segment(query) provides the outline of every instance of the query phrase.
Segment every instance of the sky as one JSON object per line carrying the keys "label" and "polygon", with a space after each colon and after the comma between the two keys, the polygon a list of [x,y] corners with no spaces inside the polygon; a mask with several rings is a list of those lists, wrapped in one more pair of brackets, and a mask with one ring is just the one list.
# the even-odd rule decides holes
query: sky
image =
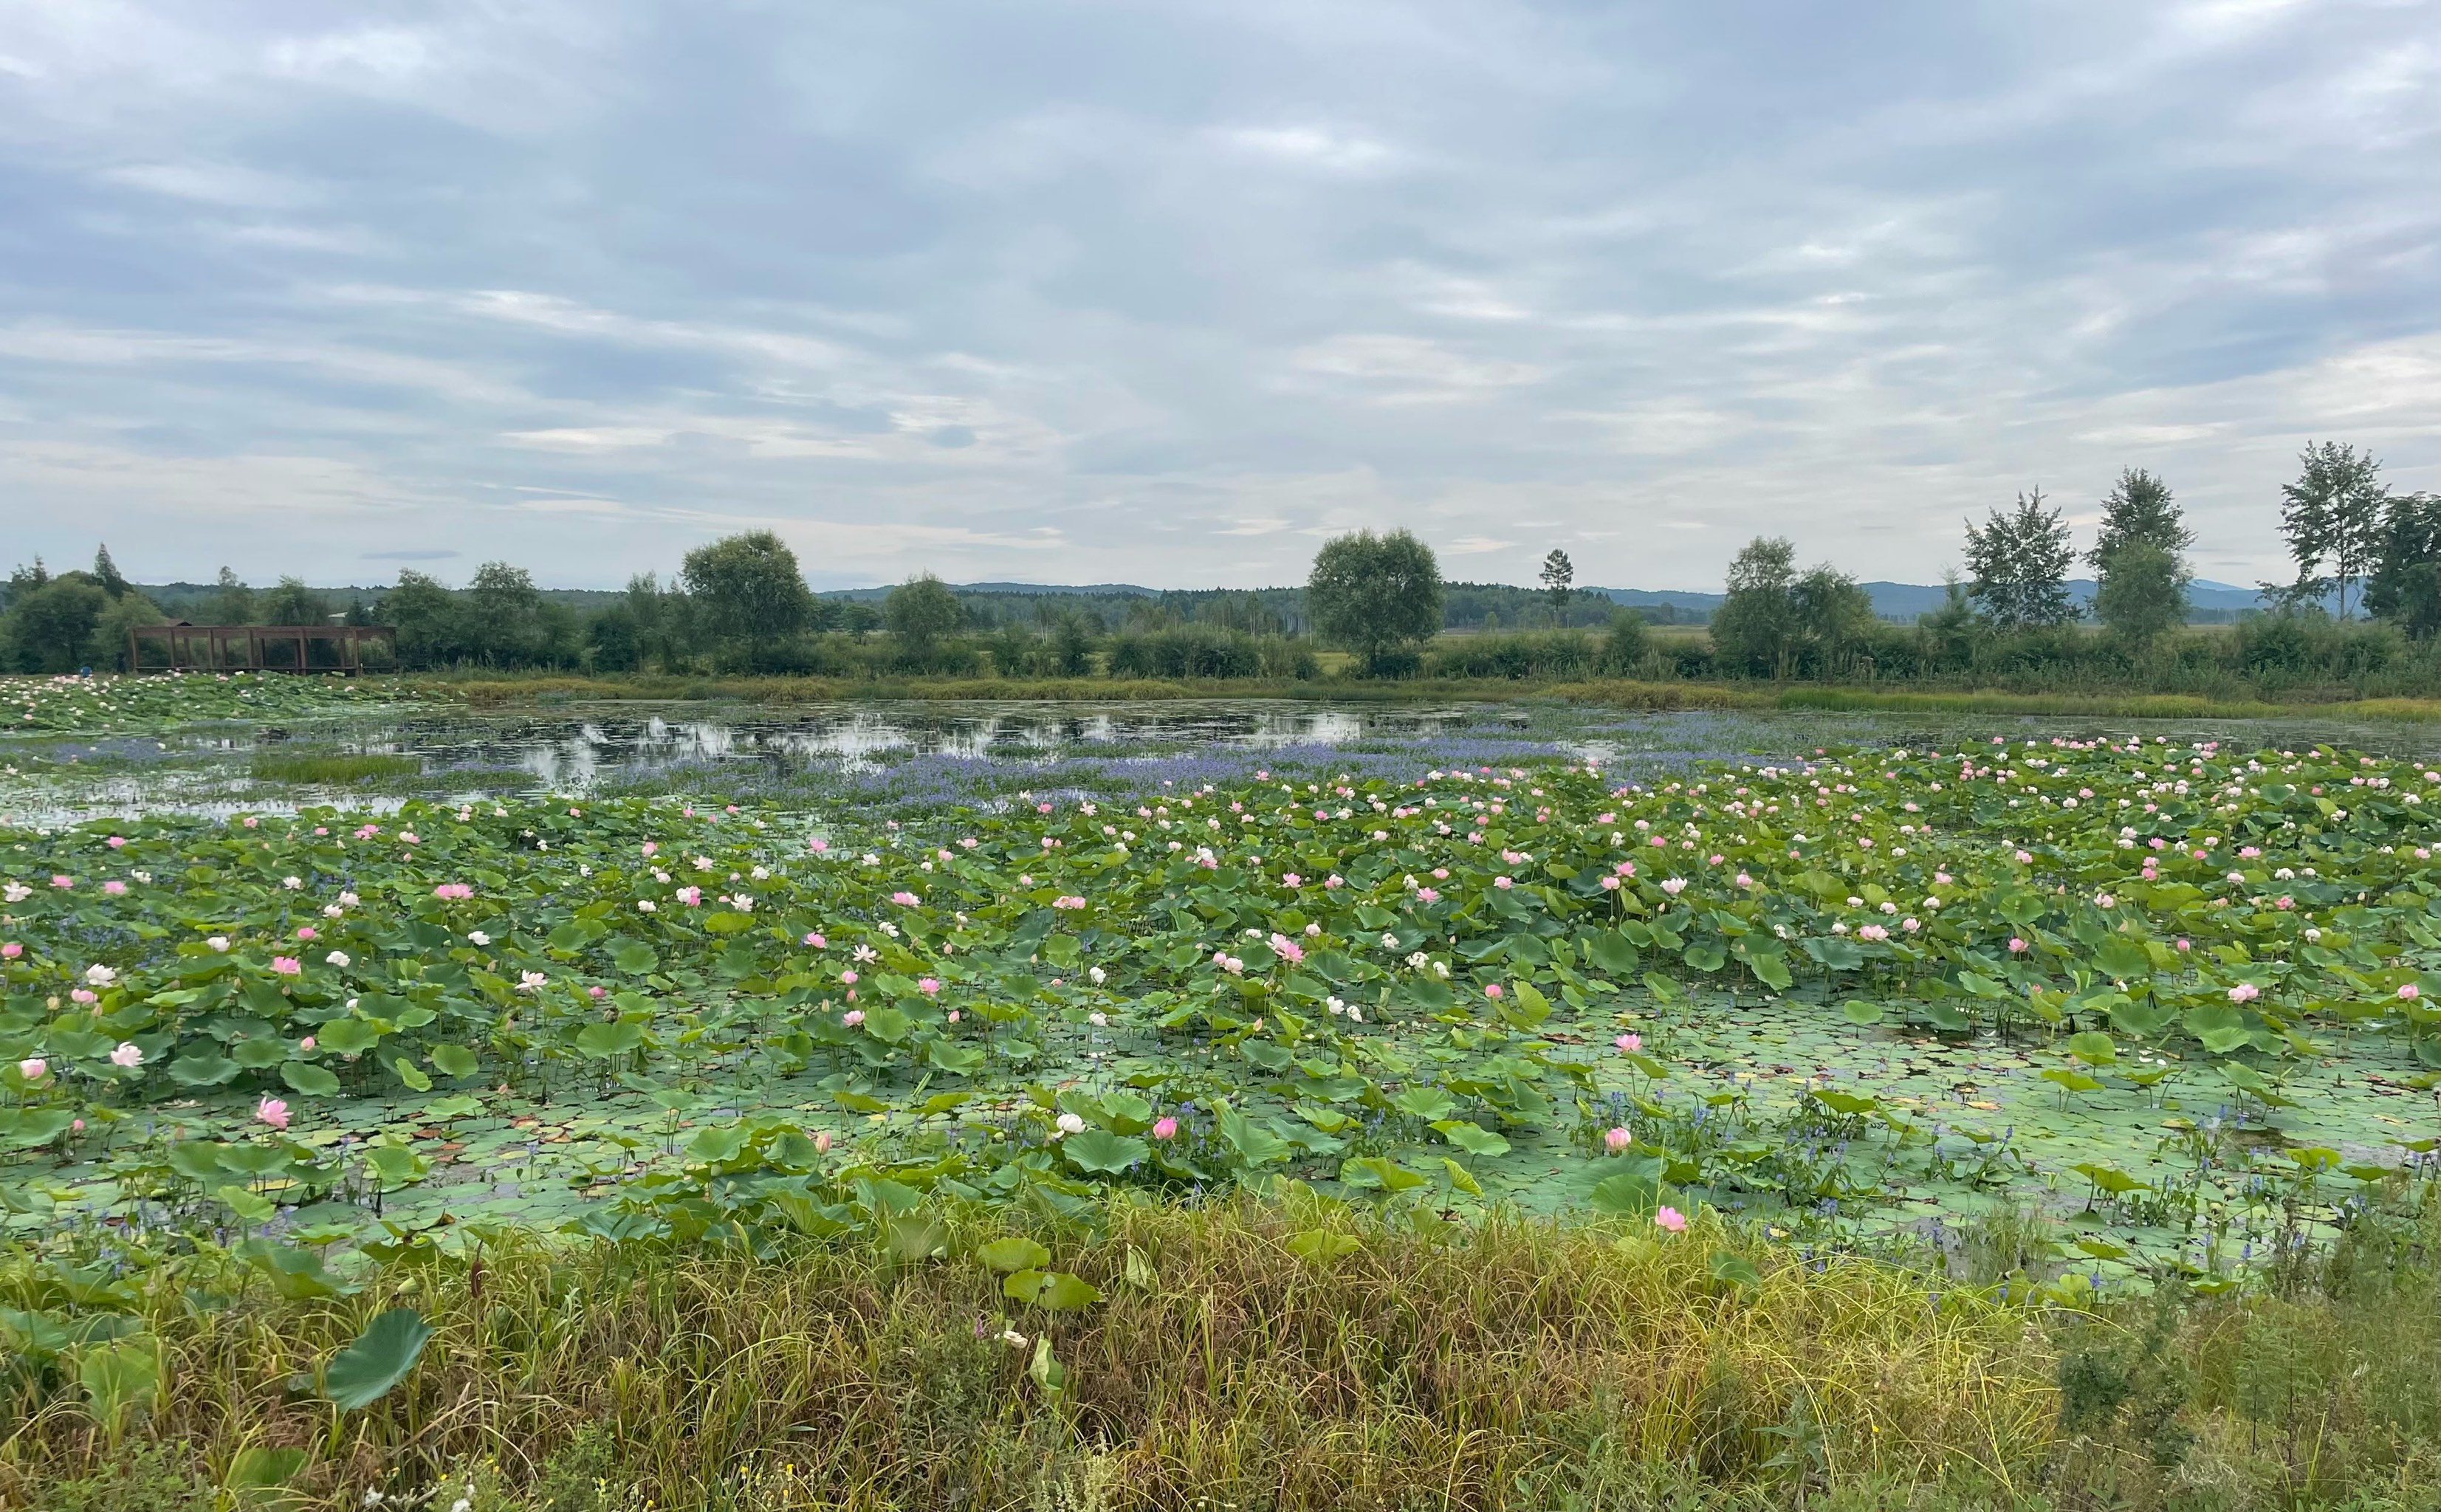
{"label": "sky", "polygon": [[1745,539],[1772,533],[1859,578],[1929,582],[1960,560],[1963,521],[2039,486],[2090,542],[2098,500],[2126,465],[2162,473],[2188,510],[2206,579],[2285,579],[2278,493],[2309,439],[2371,448],[2395,487],[2441,489],[2441,0],[1957,0],[1526,3],[1220,0],[866,3],[0,0],[0,560],[82,565],[102,540],[131,578],[377,584],[408,567],[459,584],[488,559],[523,564],[547,586],[614,586],[722,533],[775,530],[822,588],[905,578],[1243,586],[1301,581],[1320,542],[1354,528],[1414,529],[1456,579],[1525,582],[1556,546],[1586,585],[1712,589]]}

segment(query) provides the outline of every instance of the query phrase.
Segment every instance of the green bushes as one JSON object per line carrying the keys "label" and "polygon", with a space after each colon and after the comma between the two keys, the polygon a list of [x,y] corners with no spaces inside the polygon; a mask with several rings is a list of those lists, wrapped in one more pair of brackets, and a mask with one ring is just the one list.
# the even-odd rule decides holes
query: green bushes
{"label": "green bushes", "polygon": [[1312,652],[1302,644],[1276,637],[1256,637],[1211,625],[1188,624],[1164,630],[1125,632],[1111,639],[1106,667],[1112,677],[1194,678],[1313,677],[1319,669]]}
{"label": "green bushes", "polygon": [[1425,659],[1428,675],[1441,677],[1488,678],[1582,678],[1606,670],[1600,647],[1588,636],[1579,631],[1552,631],[1481,634],[1447,641],[1435,647]]}

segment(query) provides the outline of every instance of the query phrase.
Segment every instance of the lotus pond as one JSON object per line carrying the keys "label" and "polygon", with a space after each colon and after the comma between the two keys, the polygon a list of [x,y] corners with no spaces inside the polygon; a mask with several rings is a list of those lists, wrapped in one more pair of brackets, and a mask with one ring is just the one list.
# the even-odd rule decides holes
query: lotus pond
{"label": "lotus pond", "polygon": [[308,1295],[355,1249],[386,1253],[509,1223],[763,1244],[917,1222],[929,1194],[1082,1213],[1115,1189],[1173,1197],[1286,1178],[1433,1223],[1496,1204],[1650,1222],[1711,1206],[1806,1246],[1950,1250],[1984,1215],[2041,1208],[2070,1237],[2034,1274],[2070,1291],[2171,1272],[2219,1286],[2402,1192],[2435,1161],[2441,903],[2430,862],[2441,770],[2268,730],[2101,736],[1908,730],[1870,722],[1432,710],[1179,711],[652,712],[385,713],[301,732],[336,755],[415,757],[412,780],[371,767],[372,794],[260,777],[256,735],[160,729],[140,741],[21,747],[0,837],[0,1198],[21,1234],[86,1227],[115,1244],[232,1243]]}

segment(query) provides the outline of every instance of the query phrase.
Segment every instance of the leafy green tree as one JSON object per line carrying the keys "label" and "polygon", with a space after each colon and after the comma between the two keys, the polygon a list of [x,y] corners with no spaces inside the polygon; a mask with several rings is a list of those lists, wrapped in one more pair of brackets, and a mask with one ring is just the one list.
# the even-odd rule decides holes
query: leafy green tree
{"label": "leafy green tree", "polygon": [[462,626],[467,648],[476,658],[492,665],[518,666],[533,659],[542,639],[541,608],[543,601],[527,569],[496,560],[479,567],[462,597]]}
{"label": "leafy green tree", "polygon": [[642,638],[633,609],[624,601],[611,603],[594,616],[587,627],[586,636],[592,667],[599,671],[626,672],[638,670],[642,657]]}
{"label": "leafy green tree", "polygon": [[108,601],[98,621],[83,659],[86,665],[112,667],[123,671],[134,670],[129,660],[129,628],[165,623],[168,617],[149,597],[130,589]]}
{"label": "leafy green tree", "polygon": [[1709,633],[1717,663],[1735,674],[1781,677],[1793,673],[1798,632],[1793,542],[1784,537],[1757,537],[1741,549],[1728,567],[1724,602],[1713,611]]}
{"label": "leafy green tree", "polygon": [[2103,516],[2095,545],[2088,554],[2088,561],[2098,569],[2106,569],[2108,557],[2123,546],[2142,542],[2157,545],[2176,556],[2192,547],[2197,536],[2186,525],[2170,489],[2162,479],[2144,469],[2125,469],[2103,502]]}
{"label": "leafy green tree", "polygon": [[111,600],[99,584],[83,572],[68,572],[48,580],[40,586],[13,592],[4,623],[0,623],[13,660],[21,672],[68,673],[87,664],[96,630]]}
{"label": "leafy green tree", "polygon": [[1820,676],[1835,675],[1849,669],[1860,649],[1869,642],[1874,620],[1871,596],[1852,576],[1821,564],[1804,573],[1788,591],[1800,655]]}
{"label": "leafy green tree", "polygon": [[1314,559],[1307,588],[1307,604],[1313,623],[1325,637],[1358,653],[1367,674],[1382,675],[1393,671],[1392,657],[1408,646],[1429,639],[1441,626],[1443,586],[1433,551],[1404,529],[1378,536],[1365,530],[1327,542]]}
{"label": "leafy green tree", "polygon": [[328,622],[331,612],[327,600],[299,578],[289,576],[280,578],[277,585],[262,600],[261,610],[265,623],[286,626],[316,625]]}
{"label": "leafy green tree", "polygon": [[38,555],[30,567],[20,565],[12,569],[4,593],[0,593],[0,609],[14,603],[21,595],[31,592],[48,585],[52,580],[42,559]]}
{"label": "leafy green tree", "polygon": [[2349,590],[2372,568],[2380,539],[2387,492],[2379,480],[2380,462],[2369,453],[2360,455],[2352,444],[2326,442],[2309,445],[2302,454],[2300,478],[2283,486],[2282,530],[2299,571],[2295,585],[2274,592],[2293,606],[2313,603],[2336,587],[2341,620],[2350,618]]}
{"label": "leafy green tree", "polygon": [[695,605],[700,631],[721,645],[743,648],[750,665],[765,657],[773,645],[803,631],[810,619],[813,600],[792,550],[771,531],[751,531],[725,538],[689,551],[682,560],[680,579]]}
{"label": "leafy green tree", "polygon": [[216,594],[206,603],[205,610],[208,622],[232,625],[256,623],[256,600],[254,592],[229,567],[224,566],[219,569]]}
{"label": "leafy green tree", "polygon": [[452,662],[466,655],[463,618],[457,594],[430,576],[414,570],[402,570],[396,585],[383,596],[376,610],[382,621],[396,627],[400,660],[410,667],[429,667]]}
{"label": "leafy green tree", "polygon": [[1604,639],[1602,659],[1605,669],[1616,675],[1631,675],[1641,664],[1650,647],[1650,638],[1644,617],[1632,609],[1618,608],[1612,613]]}
{"label": "leafy green tree", "polygon": [[2184,623],[2188,608],[2187,585],[2190,579],[2185,564],[2177,553],[2158,541],[2137,538],[2121,545],[2106,557],[2093,604],[2095,614],[2110,631],[2141,648]]}
{"label": "leafy green tree", "polygon": [[2127,469],[2103,501],[2103,517],[2095,546],[2088,555],[2099,577],[2093,612],[2114,634],[2138,646],[2148,645],[2160,636],[2183,624],[2189,609],[2188,585],[2193,578],[2182,554],[2196,540],[2165,482],[2147,470]]}
{"label": "leafy green tree", "polygon": [[2069,531],[2058,511],[2045,509],[2039,487],[2030,495],[2020,494],[2014,511],[1994,510],[1981,528],[1968,522],[1966,555],[1969,596],[1991,623],[2003,630],[2055,626],[2075,620],[2078,612],[2067,588],[2067,574],[2073,558]]}
{"label": "leafy green tree", "polygon": [[1932,659],[1939,665],[1961,669],[1973,663],[1979,636],[1985,630],[1956,574],[1944,573],[1944,599],[1941,607],[1918,616],[1921,636]]}
{"label": "leafy green tree", "polygon": [[2421,639],[2441,632],[2441,495],[2418,493],[2392,496],[2386,508],[2374,570],[2365,586],[2363,604],[2370,615],[2397,624],[2409,635]]}
{"label": "leafy green tree", "polygon": [[1565,550],[1555,548],[1546,556],[1539,574],[1552,612],[1552,621],[1555,626],[1564,625],[1573,580],[1573,565]]}
{"label": "leafy green tree", "polygon": [[883,622],[899,642],[906,659],[919,665],[928,664],[936,657],[940,642],[957,632],[965,625],[965,614],[953,591],[936,576],[926,573],[913,577],[891,590],[882,606]]}
{"label": "leafy green tree", "polygon": [[1075,677],[1089,675],[1093,668],[1093,656],[1102,634],[1099,622],[1078,609],[1066,608],[1055,613],[1050,621],[1048,657],[1052,668],[1059,675]]}

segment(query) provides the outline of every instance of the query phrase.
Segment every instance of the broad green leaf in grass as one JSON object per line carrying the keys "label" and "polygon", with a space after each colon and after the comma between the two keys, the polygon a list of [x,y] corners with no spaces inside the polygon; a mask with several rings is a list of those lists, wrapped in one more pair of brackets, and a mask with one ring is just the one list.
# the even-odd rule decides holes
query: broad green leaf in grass
{"label": "broad green leaf in grass", "polygon": [[86,1347],[78,1362],[78,1379],[84,1392],[89,1412],[115,1437],[125,1414],[154,1397],[161,1387],[160,1351],[157,1342],[149,1336],[138,1335]]}
{"label": "broad green leaf in grass", "polygon": [[1868,1027],[1879,1024],[1885,1019],[1885,1010],[1881,1005],[1861,999],[1850,999],[1842,1006],[1842,1015],[1847,1022],[1861,1027]]}
{"label": "broad green leaf in grass", "polygon": [[336,1353],[324,1368],[321,1395],[344,1411],[361,1410],[383,1398],[407,1377],[424,1351],[434,1330],[412,1307],[398,1307],[383,1312],[371,1322],[357,1339]]}
{"label": "broad green leaf in grass", "polygon": [[985,1243],[975,1251],[975,1257],[990,1269],[1004,1274],[1047,1267],[1052,1257],[1048,1250],[1033,1239],[1020,1235],[1009,1235]]}
{"label": "broad green leaf in grass", "polygon": [[1362,1241],[1354,1235],[1321,1230],[1309,1230],[1293,1234],[1283,1241],[1285,1248],[1293,1254],[1305,1261],[1324,1265],[1362,1248]]}
{"label": "broad green leaf in grass", "polygon": [[1745,1257],[1731,1251],[1715,1250],[1708,1257],[1707,1269],[1713,1279],[1732,1285],[1742,1291],[1761,1287],[1763,1278],[1756,1267]]}
{"label": "broad green leaf in grass", "polygon": [[435,1069],[451,1077],[461,1078],[474,1075],[479,1068],[478,1057],[472,1050],[456,1044],[441,1044],[433,1046],[426,1056]]}

